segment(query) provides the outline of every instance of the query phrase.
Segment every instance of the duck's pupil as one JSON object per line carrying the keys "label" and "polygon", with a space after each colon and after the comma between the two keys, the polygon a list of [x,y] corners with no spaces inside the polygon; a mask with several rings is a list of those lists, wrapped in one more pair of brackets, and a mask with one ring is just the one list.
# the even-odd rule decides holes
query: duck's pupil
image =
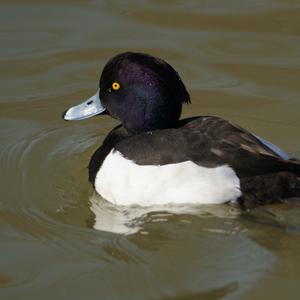
{"label": "duck's pupil", "polygon": [[116,82],[115,83],[114,82],[112,86],[114,90],[118,90],[120,88],[120,84]]}
{"label": "duck's pupil", "polygon": [[89,105],[93,103],[92,99],[91,101],[90,101],[86,104]]}

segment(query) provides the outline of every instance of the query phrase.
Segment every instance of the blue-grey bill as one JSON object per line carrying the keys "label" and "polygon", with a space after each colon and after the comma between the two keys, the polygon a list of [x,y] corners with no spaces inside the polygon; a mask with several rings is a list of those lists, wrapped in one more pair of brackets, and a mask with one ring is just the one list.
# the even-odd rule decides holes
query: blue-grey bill
{"label": "blue-grey bill", "polygon": [[99,97],[99,91],[98,89],[97,93],[87,100],[78,105],[72,107],[67,110],[64,115],[64,119],[69,121],[70,120],[80,120],[88,118],[99,114],[105,111],[105,109],[103,106]]}

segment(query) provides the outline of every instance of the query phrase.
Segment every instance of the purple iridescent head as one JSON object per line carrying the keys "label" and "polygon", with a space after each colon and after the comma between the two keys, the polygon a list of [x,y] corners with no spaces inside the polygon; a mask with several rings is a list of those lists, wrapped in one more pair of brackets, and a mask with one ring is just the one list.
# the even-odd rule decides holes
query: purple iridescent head
{"label": "purple iridescent head", "polygon": [[[173,127],[178,121],[181,113],[182,103],[189,103],[190,99],[189,95],[177,72],[166,62],[158,58],[145,54],[139,53],[127,52],[118,55],[109,60],[105,66],[101,75],[99,87],[100,87],[99,95],[96,94],[92,100],[100,98],[102,111],[105,110],[113,117],[120,120],[125,128],[130,131],[135,133]],[[89,102],[86,102],[86,109],[92,109],[87,106]],[[66,114],[72,115],[67,112]]]}
{"label": "purple iridescent head", "polygon": [[[177,72],[168,64],[162,60],[146,54],[127,52],[118,55],[109,60],[103,70],[100,80],[100,98],[104,107],[106,108],[111,116],[120,120],[125,128],[130,131],[137,132],[147,131],[171,127],[175,125],[179,118],[181,113],[181,107],[183,102],[189,102],[189,95]],[[112,87],[113,83],[119,83],[119,89],[115,90]]]}

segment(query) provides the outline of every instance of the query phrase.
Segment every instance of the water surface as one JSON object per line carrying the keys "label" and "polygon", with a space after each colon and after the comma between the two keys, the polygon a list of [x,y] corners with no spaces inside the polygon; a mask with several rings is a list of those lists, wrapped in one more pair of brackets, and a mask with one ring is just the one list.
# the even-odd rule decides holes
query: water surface
{"label": "water surface", "polygon": [[219,115],[237,123],[283,148],[293,156],[300,157],[300,36],[300,2],[291,0],[217,1],[184,1],[150,0],[125,2],[121,1],[33,1],[12,0],[0,3],[0,62],[1,95],[0,100],[0,164],[1,168],[0,227],[0,299],[104,299],[246,299],[298,299],[300,270],[299,258],[300,246],[299,225],[300,209],[296,206],[278,205],[241,215],[229,207],[173,211],[161,208],[153,212],[139,209],[117,209],[97,198],[87,180],[87,165],[90,157],[109,131],[118,123],[108,117],[96,118],[80,122],[64,122],[60,116],[65,109],[92,95],[97,88],[100,71],[108,58],[122,51],[141,51],[162,57],[178,70],[190,92],[193,104],[184,108],[183,116],[207,114]]}

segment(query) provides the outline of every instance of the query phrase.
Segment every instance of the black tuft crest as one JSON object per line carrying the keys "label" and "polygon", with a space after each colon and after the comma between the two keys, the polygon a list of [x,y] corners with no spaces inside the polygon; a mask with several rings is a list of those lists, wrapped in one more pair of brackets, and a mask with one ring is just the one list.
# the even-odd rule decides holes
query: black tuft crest
{"label": "black tuft crest", "polygon": [[[109,60],[103,69],[100,80],[100,97],[103,104],[112,117],[119,119],[125,128],[132,132],[140,132],[173,127],[179,120],[183,103],[190,103],[190,97],[178,73],[167,63],[161,59],[142,53],[126,52],[118,55]],[[112,89],[112,84],[116,81],[121,85],[117,92]]]}
{"label": "black tuft crest", "polygon": [[99,84],[100,88],[104,90],[108,88],[110,82],[115,78],[117,74],[116,72],[125,68],[128,64],[133,63],[139,64],[147,69],[152,71],[157,74],[157,79],[160,80],[161,84],[168,88],[170,93],[172,93],[173,99],[181,103],[185,103],[187,104],[191,103],[189,94],[184,84],[179,75],[172,66],[165,61],[159,58],[147,54],[135,52],[125,52],[117,55],[110,59],[105,66],[102,72]]}

